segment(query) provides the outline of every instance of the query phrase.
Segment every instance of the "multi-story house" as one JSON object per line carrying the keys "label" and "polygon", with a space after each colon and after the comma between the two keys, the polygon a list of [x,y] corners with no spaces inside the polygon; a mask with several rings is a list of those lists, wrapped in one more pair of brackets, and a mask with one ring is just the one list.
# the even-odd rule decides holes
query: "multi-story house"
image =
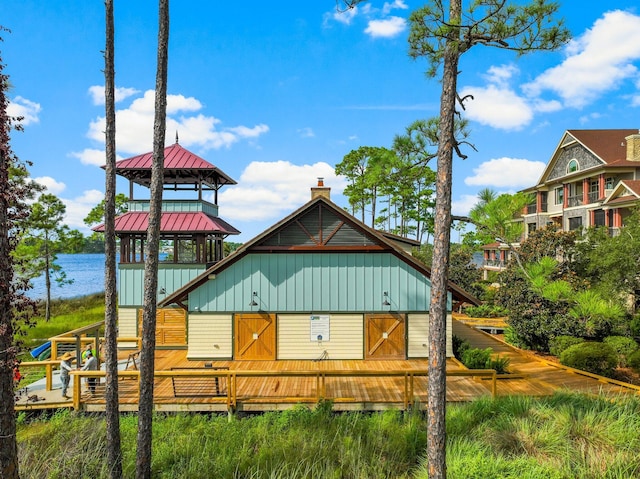
{"label": "multi-story house", "polygon": [[[532,195],[534,199],[517,220],[524,222],[524,238],[537,229],[551,225],[562,231],[578,230],[593,226],[608,227],[612,236],[616,234],[640,199],[640,131],[629,129],[613,129],[609,130],[567,130],[562,137],[537,184],[522,191]],[[502,270],[509,256],[506,245],[495,243],[484,247],[484,260],[485,277],[488,270]]]}

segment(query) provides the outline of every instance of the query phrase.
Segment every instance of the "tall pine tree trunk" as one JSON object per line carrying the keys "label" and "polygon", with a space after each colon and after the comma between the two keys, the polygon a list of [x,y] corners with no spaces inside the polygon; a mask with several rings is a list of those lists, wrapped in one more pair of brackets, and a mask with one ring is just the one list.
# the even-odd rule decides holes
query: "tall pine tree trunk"
{"label": "tall pine tree trunk", "polygon": [[106,177],[104,210],[105,218],[105,343],[106,367],[106,403],[105,407],[106,417],[107,455],[111,479],[118,479],[122,477],[121,439],[120,433],[119,410],[117,339],[116,245],[115,236],[115,211],[116,177],[115,171],[116,153],[115,83],[114,50],[114,23],[113,0],[105,0],[106,39],[105,58],[105,102],[106,124],[105,138],[106,160]]}
{"label": "tall pine tree trunk", "polygon": [[[442,83],[439,142],[437,157],[434,245],[431,279],[431,296],[429,320],[428,415],[427,449],[429,479],[444,479],[446,475],[446,346],[447,289],[451,218],[452,161],[455,141],[454,123],[455,105],[457,93],[458,44],[459,30],[453,29],[446,43],[444,55],[444,66]],[[450,0],[449,24],[459,24],[461,8],[461,0]]]}
{"label": "tall pine tree trunk", "polygon": [[142,354],[140,364],[140,391],[136,467],[136,478],[141,479],[151,479],[151,455],[155,344],[159,245],[163,182],[164,147],[166,126],[167,76],[169,28],[169,0],[159,0],[159,24],[156,83],[152,174],[151,181],[149,221],[147,235],[143,300]]}

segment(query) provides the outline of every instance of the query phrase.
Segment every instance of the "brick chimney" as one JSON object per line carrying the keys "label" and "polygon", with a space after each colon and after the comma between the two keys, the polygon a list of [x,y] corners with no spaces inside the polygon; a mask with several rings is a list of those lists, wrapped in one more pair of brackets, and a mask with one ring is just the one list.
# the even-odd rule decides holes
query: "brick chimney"
{"label": "brick chimney", "polygon": [[319,196],[323,197],[330,201],[330,187],[325,187],[324,184],[323,178],[319,177],[317,186],[311,188],[311,199],[313,200]]}
{"label": "brick chimney", "polygon": [[639,133],[631,135],[625,138],[627,146],[626,160],[630,161],[640,161],[640,130]]}

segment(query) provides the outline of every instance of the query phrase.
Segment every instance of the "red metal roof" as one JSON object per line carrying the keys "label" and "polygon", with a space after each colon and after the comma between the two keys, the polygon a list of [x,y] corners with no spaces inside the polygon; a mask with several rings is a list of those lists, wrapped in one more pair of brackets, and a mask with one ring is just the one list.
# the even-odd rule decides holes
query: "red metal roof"
{"label": "red metal roof", "polygon": [[[202,212],[163,212],[161,215],[161,233],[212,233],[236,235],[241,232],[220,218],[209,216]],[[142,233],[147,231],[149,212],[128,212],[116,218],[115,223],[115,229],[116,233]],[[92,229],[98,232],[104,232],[104,225],[100,225]]]}
{"label": "red metal roof", "polygon": [[[238,183],[217,167],[179,145],[176,143],[164,149],[164,184],[194,184],[201,181],[213,186],[232,184]],[[116,173],[135,182],[148,187],[150,183],[150,178],[153,160],[153,152],[149,152],[116,162]]]}

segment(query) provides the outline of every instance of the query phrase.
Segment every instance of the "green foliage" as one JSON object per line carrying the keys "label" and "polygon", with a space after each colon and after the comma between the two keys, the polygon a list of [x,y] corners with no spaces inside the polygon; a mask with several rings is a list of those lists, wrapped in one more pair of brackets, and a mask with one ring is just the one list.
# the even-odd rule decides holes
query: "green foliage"
{"label": "green foliage", "polygon": [[508,194],[504,194],[497,196],[481,192],[483,195],[480,200],[472,209],[469,214],[476,228],[476,236],[482,243],[487,244],[497,241],[505,244],[510,245],[519,241],[523,232],[523,226],[522,222],[516,222],[512,220],[521,214],[522,209],[531,202],[531,196],[523,193],[517,193],[513,195]]}
{"label": "green foliage", "polygon": [[640,373],[640,350],[636,350],[635,352],[631,353],[627,359],[628,366],[630,367],[637,372]]}
{"label": "green foliage", "polygon": [[462,338],[454,334],[452,338],[452,347],[453,353],[455,358],[461,360],[463,353],[471,347],[470,343],[466,339],[462,339]]}
{"label": "green foliage", "polygon": [[32,204],[29,217],[25,219],[23,225],[25,229],[13,253],[14,258],[19,262],[19,267],[16,267],[16,274],[21,278],[28,281],[44,274],[47,293],[47,320],[49,316],[48,307],[50,296],[51,280],[55,281],[60,286],[72,283],[74,281],[67,278],[66,274],[56,262],[58,254],[65,251],[75,251],[81,246],[82,236],[79,232],[70,230],[63,222],[66,208],[63,202],[53,194],[42,194],[36,202]]}
{"label": "green foliage", "polygon": [[495,369],[498,374],[504,374],[508,372],[508,367],[510,363],[510,359],[505,356],[497,356],[494,358],[491,357],[493,350],[490,348],[483,349],[467,347],[460,352],[460,360],[468,369]]}
{"label": "green foliage", "polygon": [[28,349],[39,345],[53,336],[75,329],[104,320],[104,295],[100,293],[76,298],[51,301],[51,308],[52,316],[48,322],[43,316],[34,316],[34,324],[29,327],[25,327],[18,330],[17,334],[21,335],[24,342]]}
{"label": "green foliage", "polygon": [[412,12],[410,16],[411,29],[409,35],[409,54],[412,58],[425,57],[429,65],[428,75],[434,77],[443,61],[447,40],[458,38],[456,49],[459,57],[476,45],[480,45],[509,50],[522,54],[538,50],[553,50],[558,48],[570,39],[569,31],[554,16],[559,7],[557,3],[540,0],[523,5],[507,4],[503,0],[470,1],[466,10],[462,12],[463,22],[444,21],[449,18],[448,2],[429,2],[422,7]]}
{"label": "green foliage", "polygon": [[497,305],[486,304],[482,304],[478,306],[472,306],[466,307],[464,311],[468,316],[478,318],[495,318],[507,316],[508,312],[504,307]]}
{"label": "green foliage", "polygon": [[561,364],[578,369],[608,377],[612,377],[611,376],[618,363],[618,357],[615,351],[610,345],[599,342],[584,342],[569,347],[561,353],[559,359]]}
{"label": "green foliage", "polygon": [[593,290],[586,290],[575,293],[574,302],[569,311],[570,316],[579,321],[584,325],[584,330],[589,337],[602,338],[609,333],[622,330],[625,313],[622,307],[613,301],[602,298],[600,294]]}
{"label": "green foliage", "polygon": [[[164,478],[308,478],[427,479],[425,458],[427,418],[421,412],[330,413],[324,405],[313,411],[304,407],[229,420],[226,415],[157,415],[153,421],[154,437],[152,460],[153,477]],[[525,479],[616,478],[640,477],[640,400],[636,397],[610,399],[593,395],[559,393],[553,396],[541,398],[518,396],[480,399],[469,403],[452,403],[447,406],[447,477],[454,479],[476,479],[518,477]],[[19,420],[18,432],[21,476],[25,479],[75,477],[108,478],[104,417],[77,414],[65,411],[49,417],[39,416]],[[121,425],[124,477],[134,477],[137,424],[137,415],[122,415]]]}
{"label": "green foliage", "polygon": [[609,236],[607,228],[588,228],[583,240],[576,247],[578,251],[576,266],[576,273],[594,286],[604,297],[613,298],[624,298],[629,295],[634,295],[636,291],[640,290],[640,260],[637,253],[640,249],[640,211],[636,208],[630,216],[624,219],[624,225],[617,236]]}
{"label": "green foliage", "polygon": [[484,288],[479,284],[482,279],[482,271],[473,262],[473,252],[467,248],[459,245],[452,245],[449,257],[449,280],[474,296],[479,298],[484,292]]}
{"label": "green foliage", "polygon": [[516,340],[510,344],[523,344],[529,349],[544,351],[548,351],[550,339],[560,335],[566,335],[582,337],[584,332],[579,324],[568,315],[568,305],[564,302],[552,302],[542,297],[531,288],[529,283],[522,275],[518,267],[512,266],[501,274],[500,279],[501,285],[496,295],[496,303],[506,308],[509,312],[508,324]]}
{"label": "green foliage", "polygon": [[[100,203],[93,208],[91,210],[83,220],[86,225],[90,227],[104,222],[104,211],[105,201],[103,198]],[[115,195],[115,212],[116,216],[120,215],[128,211],[128,205],[129,199],[125,194],[121,193]]]}
{"label": "green foliage", "polygon": [[461,361],[467,368],[472,369],[484,369],[491,360],[491,355],[493,351],[491,348],[482,349],[476,348],[471,348],[464,350],[461,356]]}
{"label": "green foliage", "polygon": [[636,313],[631,320],[629,324],[629,328],[632,335],[636,337],[640,336],[640,314]]}
{"label": "green foliage", "polygon": [[633,353],[639,349],[639,345],[633,338],[622,336],[609,336],[604,338],[603,342],[608,345],[611,346],[618,356],[618,366],[625,367],[628,365],[628,359],[631,355]]}
{"label": "green foliage", "polygon": [[521,339],[514,331],[512,327],[507,327],[504,331],[504,338],[505,342],[521,349],[525,349],[525,350],[531,347]]}
{"label": "green foliage", "polygon": [[497,356],[492,358],[487,365],[487,369],[495,369],[497,374],[508,374],[508,367],[510,363],[510,358],[506,356]]}
{"label": "green foliage", "polygon": [[569,347],[578,344],[585,342],[584,338],[579,338],[565,335],[561,335],[554,338],[550,341],[550,346],[549,350],[552,355],[556,356],[560,356],[561,353]]}

